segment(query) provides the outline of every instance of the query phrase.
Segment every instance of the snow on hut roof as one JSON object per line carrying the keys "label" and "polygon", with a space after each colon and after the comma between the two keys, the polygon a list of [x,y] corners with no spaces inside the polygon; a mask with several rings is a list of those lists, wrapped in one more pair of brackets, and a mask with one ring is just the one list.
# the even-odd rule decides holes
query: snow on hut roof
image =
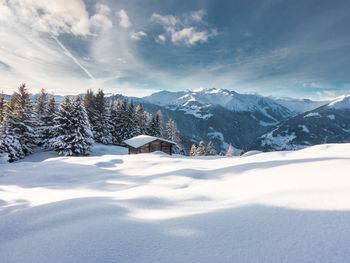
{"label": "snow on hut roof", "polygon": [[141,135],[134,137],[124,141],[124,143],[134,148],[138,148],[153,141],[158,140],[172,144],[176,144],[176,143],[165,139],[152,136],[146,135]]}

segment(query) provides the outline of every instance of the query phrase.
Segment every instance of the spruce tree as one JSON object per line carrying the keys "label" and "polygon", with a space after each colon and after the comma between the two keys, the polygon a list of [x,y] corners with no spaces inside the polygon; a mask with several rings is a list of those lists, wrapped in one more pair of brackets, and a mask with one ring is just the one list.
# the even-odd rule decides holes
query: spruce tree
{"label": "spruce tree", "polygon": [[124,138],[127,139],[131,138],[140,134],[140,130],[137,121],[135,108],[133,98],[131,98],[130,103],[127,108],[125,119],[125,123],[127,132],[127,136]]}
{"label": "spruce tree", "polygon": [[127,101],[125,100],[117,100],[117,101],[113,103],[112,111],[111,115],[112,115],[111,121],[112,119],[112,135],[113,143],[119,145],[125,140],[131,138],[130,135],[131,126],[130,117],[129,107]]}
{"label": "spruce tree", "polygon": [[226,156],[229,157],[233,157],[234,155],[234,149],[232,145],[230,144],[226,153]]}
{"label": "spruce tree", "polygon": [[37,144],[37,139],[38,139],[36,131],[37,124],[37,120],[36,116],[33,111],[33,107],[31,99],[31,96],[27,90],[26,86],[27,85],[23,84],[18,88],[18,92],[14,92],[13,96],[11,98],[10,102],[13,113],[16,116],[17,122],[15,126],[16,132],[19,137],[19,140],[22,146],[23,152],[27,155],[32,153]]}
{"label": "spruce tree", "polygon": [[196,150],[196,155],[199,156],[204,156],[206,152],[206,148],[204,142],[202,141],[201,140]]}
{"label": "spruce tree", "polygon": [[33,111],[33,107],[30,96],[26,88],[25,84],[22,84],[12,96],[11,99],[6,108],[3,124],[0,131],[1,151],[3,153],[7,153],[9,157],[9,161],[15,161],[25,157],[25,155],[32,153],[37,143],[36,129],[37,125],[37,120]]}
{"label": "spruce tree", "polygon": [[56,115],[57,111],[57,107],[56,103],[55,98],[54,96],[51,96],[48,103],[43,116],[42,117],[42,126],[41,135],[42,143],[45,149],[50,149],[50,142],[55,136],[54,129],[55,123],[54,119]]}
{"label": "spruce tree", "polygon": [[194,144],[192,144],[190,151],[190,156],[196,156],[197,154],[197,146]]}
{"label": "spruce tree", "polygon": [[179,132],[177,128],[177,126],[174,120],[170,118],[166,124],[166,137],[167,139],[176,143],[176,145],[174,148],[174,153],[180,154],[184,154],[184,147],[182,146],[180,137]]}
{"label": "spruce tree", "polygon": [[161,111],[159,110],[153,115],[148,127],[147,132],[148,135],[158,137],[162,137],[163,135],[163,120]]}
{"label": "spruce tree", "polygon": [[[95,96],[92,96],[93,101],[92,106],[93,110],[90,110],[90,116],[92,116],[88,119],[93,121],[91,123],[95,141],[100,143],[107,144],[111,144],[112,142],[111,130],[110,119],[110,108],[109,103],[105,97],[103,90],[99,89]],[[84,104],[87,102],[84,100]]]}
{"label": "spruce tree", "polygon": [[1,126],[4,120],[5,110],[5,105],[6,105],[4,96],[3,95],[2,93],[0,96],[0,126]]}
{"label": "spruce tree", "polygon": [[48,95],[44,89],[41,89],[41,91],[37,98],[35,103],[34,108],[36,115],[38,123],[37,124],[38,140],[38,144],[41,145],[44,143],[43,132],[45,126],[43,118],[45,117],[46,113],[47,106],[48,102]]}
{"label": "spruce tree", "polygon": [[148,120],[148,115],[143,109],[143,107],[141,103],[136,107],[136,114],[135,112],[136,121],[138,128],[138,134],[136,135],[146,134],[147,130]]}
{"label": "spruce tree", "polygon": [[121,124],[120,125],[121,119],[121,103],[123,103],[119,100],[116,100],[112,101],[110,109],[110,121],[111,129],[112,143],[115,145],[120,145],[122,141],[122,137],[120,132],[120,128]]}
{"label": "spruce tree", "polygon": [[46,89],[41,89],[41,91],[36,100],[35,107],[34,107],[37,114],[39,118],[43,115],[45,114],[46,109],[48,101],[48,95],[45,90]]}
{"label": "spruce tree", "polygon": [[94,106],[95,101],[95,97],[93,92],[90,88],[86,93],[84,97],[84,106],[88,115],[91,125],[93,120],[94,120],[95,112],[95,104]]}
{"label": "spruce tree", "polygon": [[54,149],[59,155],[70,156],[74,155],[76,156],[85,155],[89,155],[93,142],[93,136],[91,128],[87,114],[80,97],[78,97],[72,102],[67,96],[62,102],[55,118],[55,133],[56,137],[52,140],[52,145]]}
{"label": "spruce tree", "polygon": [[13,104],[9,104],[6,108],[3,124],[0,128],[0,156],[6,159],[6,161],[12,162],[16,161],[25,157],[25,154],[21,144],[20,139],[19,129],[17,128],[17,124],[19,121],[18,117],[14,113]]}
{"label": "spruce tree", "polygon": [[213,144],[212,141],[210,141],[207,146],[206,151],[206,155],[208,156],[212,156],[217,155],[217,153]]}

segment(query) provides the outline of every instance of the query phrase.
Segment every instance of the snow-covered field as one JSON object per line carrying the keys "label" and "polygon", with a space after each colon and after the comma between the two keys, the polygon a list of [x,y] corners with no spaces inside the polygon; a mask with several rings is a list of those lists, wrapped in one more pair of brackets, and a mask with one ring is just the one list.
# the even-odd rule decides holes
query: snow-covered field
{"label": "snow-covered field", "polygon": [[350,255],[350,144],[334,144],[310,147],[296,152],[255,153],[247,156],[230,158],[222,157],[201,157],[195,158],[174,156],[170,157],[160,153],[125,156],[125,150],[118,147],[96,146],[92,157],[57,157],[51,153],[37,153],[18,163],[0,165],[0,262],[177,262],[318,262],[348,262]]}

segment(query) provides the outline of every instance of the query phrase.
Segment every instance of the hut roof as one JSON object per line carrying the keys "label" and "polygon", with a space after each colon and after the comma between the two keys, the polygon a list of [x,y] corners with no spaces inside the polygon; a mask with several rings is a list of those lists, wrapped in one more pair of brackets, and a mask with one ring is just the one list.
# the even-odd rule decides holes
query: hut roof
{"label": "hut roof", "polygon": [[138,148],[144,145],[154,141],[158,140],[169,143],[175,145],[176,143],[172,141],[167,140],[162,138],[146,135],[141,135],[134,137],[124,141],[124,143],[134,148]]}

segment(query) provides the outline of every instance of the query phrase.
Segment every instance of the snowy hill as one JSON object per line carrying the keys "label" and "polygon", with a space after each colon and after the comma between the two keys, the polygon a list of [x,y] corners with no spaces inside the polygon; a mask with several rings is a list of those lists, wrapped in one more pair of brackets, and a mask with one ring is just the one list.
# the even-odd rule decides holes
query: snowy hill
{"label": "snowy hill", "polygon": [[268,263],[291,262],[346,262],[350,255],[350,201],[349,197],[350,179],[348,172],[350,168],[350,144],[333,144],[317,146],[294,152],[257,153],[251,156],[234,158],[218,157],[192,158],[159,154],[135,155],[118,155],[122,149],[99,146],[93,157],[52,157],[40,160],[41,153],[34,154],[34,159],[0,166],[0,262],[12,263],[47,262],[134,262],[264,262]]}
{"label": "snowy hill", "polygon": [[326,143],[331,143],[350,142],[350,95],[344,95],[323,106],[308,112],[300,114],[283,122],[275,129],[263,135],[254,143],[252,147],[265,150],[288,150],[299,149],[311,145]]}

